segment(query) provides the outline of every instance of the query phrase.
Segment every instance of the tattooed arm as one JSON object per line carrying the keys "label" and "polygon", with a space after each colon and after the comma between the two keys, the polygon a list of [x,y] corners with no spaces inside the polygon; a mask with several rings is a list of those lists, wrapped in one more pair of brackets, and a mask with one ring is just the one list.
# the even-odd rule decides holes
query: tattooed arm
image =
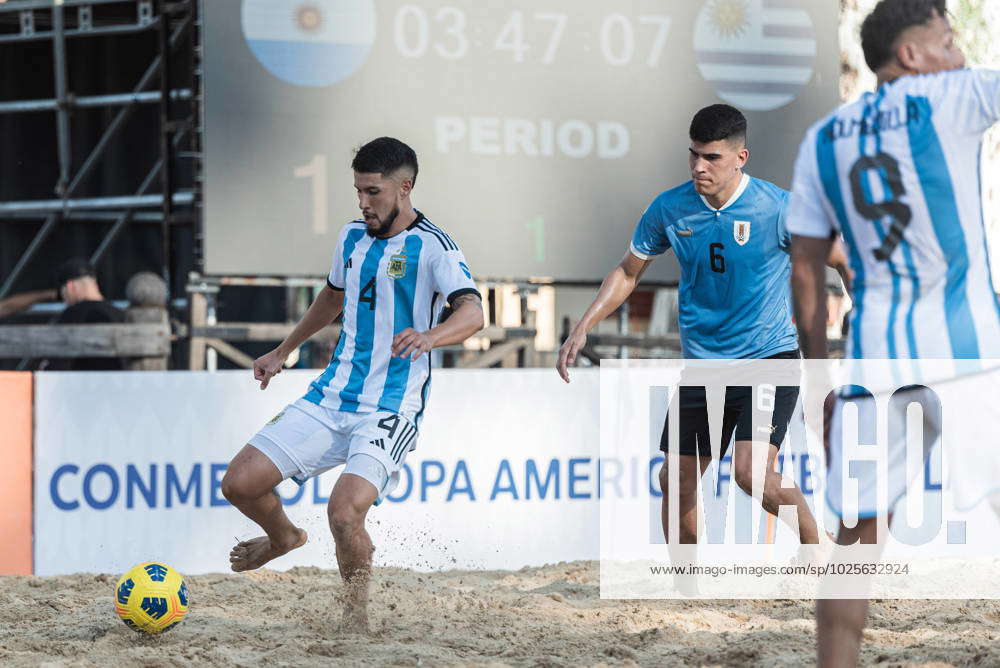
{"label": "tattooed arm", "polygon": [[412,328],[401,331],[394,339],[392,349],[393,356],[404,357],[410,356],[412,361],[418,359],[421,354],[430,352],[432,348],[461,343],[484,327],[484,317],[481,299],[478,293],[468,292],[452,298],[451,304],[452,312],[446,321],[431,329],[424,332],[419,332]]}

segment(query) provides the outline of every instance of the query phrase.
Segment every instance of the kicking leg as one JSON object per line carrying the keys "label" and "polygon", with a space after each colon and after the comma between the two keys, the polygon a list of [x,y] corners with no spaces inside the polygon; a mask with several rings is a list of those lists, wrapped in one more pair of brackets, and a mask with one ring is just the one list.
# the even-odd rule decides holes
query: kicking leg
{"label": "kicking leg", "polygon": [[378,489],[367,478],[345,471],[337,481],[328,504],[328,516],[336,547],[336,555],[341,575],[345,585],[344,606],[344,626],[346,630],[363,632],[368,630],[368,617],[367,613],[368,593],[374,547],[365,525],[366,514],[378,497]]}
{"label": "kicking leg", "polygon": [[266,535],[247,541],[239,542],[230,553],[231,570],[238,572],[259,568],[271,560],[303,545],[307,539],[306,532],[294,526],[287,517],[274,489],[282,480],[282,476],[272,461],[258,449],[247,444],[232,460],[221,483],[221,490],[226,499],[262,528]]}

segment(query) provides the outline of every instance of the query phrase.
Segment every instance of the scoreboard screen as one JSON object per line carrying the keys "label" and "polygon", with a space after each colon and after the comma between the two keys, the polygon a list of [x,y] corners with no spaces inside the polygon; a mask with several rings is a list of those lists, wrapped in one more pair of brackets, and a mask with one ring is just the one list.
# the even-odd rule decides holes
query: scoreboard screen
{"label": "scoreboard screen", "polygon": [[[208,275],[326,275],[340,226],[359,216],[350,163],[357,146],[382,135],[395,136],[415,148],[420,164],[413,204],[461,245],[476,276],[485,278],[588,280],[601,279],[625,252],[636,222],[655,195],[688,179],[688,128],[692,115],[703,106],[724,101],[742,109],[749,120],[749,173],[788,188],[795,156],[804,131],[838,103],[838,2],[807,0],[551,0],[545,2],[461,0],[209,0],[203,2],[205,114],[205,268]],[[664,280],[677,278],[676,263],[668,259],[655,263],[646,277]]]}

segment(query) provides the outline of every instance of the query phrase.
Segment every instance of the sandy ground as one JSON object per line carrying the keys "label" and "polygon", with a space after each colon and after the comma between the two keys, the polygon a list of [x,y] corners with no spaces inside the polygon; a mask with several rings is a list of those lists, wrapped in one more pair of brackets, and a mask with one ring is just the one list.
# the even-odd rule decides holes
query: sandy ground
{"label": "sandy ground", "polygon": [[[806,601],[600,601],[596,563],[577,562],[511,572],[453,571],[429,574],[391,568],[377,568],[373,586],[373,632],[368,636],[338,633],[340,580],[336,571],[300,567],[284,573],[264,570],[244,575],[223,574],[188,577],[192,607],[183,623],[164,636],[148,637],[133,632],[116,619],[111,605],[115,576],[94,574],[53,577],[0,576],[0,666],[155,666],[484,665],[495,666],[644,665],[799,666],[813,663],[813,603]],[[1000,665],[1000,601],[885,601],[874,603],[863,655],[864,664],[941,666]]]}

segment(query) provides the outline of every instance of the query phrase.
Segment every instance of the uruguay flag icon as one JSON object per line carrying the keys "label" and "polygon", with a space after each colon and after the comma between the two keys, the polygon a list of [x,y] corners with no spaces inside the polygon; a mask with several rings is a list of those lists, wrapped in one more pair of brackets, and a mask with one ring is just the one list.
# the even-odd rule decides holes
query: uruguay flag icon
{"label": "uruguay flag icon", "polygon": [[816,34],[806,5],[813,0],[707,0],[699,14],[694,33],[694,45],[698,66],[704,78],[711,84],[722,99],[741,108],[762,111],[777,109],[795,100],[813,78],[817,49]]}
{"label": "uruguay flag icon", "polygon": [[283,81],[300,86],[321,87],[338,83],[356,72],[368,58],[374,42],[376,21],[374,0],[244,0],[242,6],[242,28],[248,46],[261,65]]}

